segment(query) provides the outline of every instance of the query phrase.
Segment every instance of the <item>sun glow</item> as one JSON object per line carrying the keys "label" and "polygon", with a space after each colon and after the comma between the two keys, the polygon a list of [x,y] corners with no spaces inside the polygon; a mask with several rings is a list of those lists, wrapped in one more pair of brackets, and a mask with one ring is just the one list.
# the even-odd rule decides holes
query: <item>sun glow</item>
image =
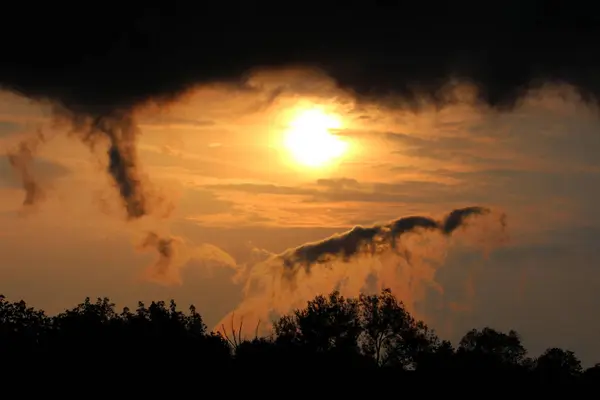
{"label": "sun glow", "polygon": [[320,167],[342,156],[348,150],[348,143],[339,137],[331,133],[330,130],[335,129],[340,129],[342,126],[340,119],[328,114],[317,108],[302,111],[293,118],[285,134],[284,143],[285,148],[290,152],[296,162],[308,167]]}

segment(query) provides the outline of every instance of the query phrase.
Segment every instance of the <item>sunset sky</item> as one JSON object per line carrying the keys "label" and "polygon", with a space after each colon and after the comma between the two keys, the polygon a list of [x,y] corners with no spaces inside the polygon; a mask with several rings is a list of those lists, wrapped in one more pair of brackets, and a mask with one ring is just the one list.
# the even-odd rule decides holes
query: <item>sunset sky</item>
{"label": "sunset sky", "polygon": [[[528,349],[536,355],[551,345],[572,349],[587,364],[600,359],[600,323],[594,315],[600,306],[597,238],[600,232],[600,210],[597,206],[600,188],[600,120],[596,111],[580,102],[567,87],[548,87],[526,98],[512,113],[501,113],[462,104],[438,110],[428,106],[416,114],[375,101],[359,104],[352,95],[338,88],[329,78],[310,70],[256,71],[245,88],[217,85],[199,86],[167,106],[142,108],[135,114],[142,130],[138,140],[140,165],[153,194],[153,215],[129,222],[106,170],[105,142],[91,150],[52,118],[50,107],[7,92],[0,93],[0,142],[3,152],[13,155],[20,142],[44,136],[35,146],[33,176],[45,193],[33,206],[23,206],[25,193],[16,170],[5,160],[0,163],[0,272],[1,292],[11,300],[21,299],[54,315],[88,297],[108,296],[119,305],[135,307],[137,300],[175,299],[181,306],[196,305],[211,328],[235,311],[263,319],[306,300],[339,287],[347,295],[388,286],[417,315],[454,343],[469,329],[487,326],[520,332]],[[507,216],[507,229],[502,236],[492,221],[459,232],[451,238],[413,244],[422,258],[394,270],[401,257],[391,254],[333,264],[333,268],[314,267],[312,276],[304,277],[295,290],[279,282],[277,267],[266,268],[263,262],[268,256],[348,230],[356,225],[369,226],[412,214],[440,218],[455,208],[482,205]],[[300,160],[323,153],[323,142],[308,143],[308,153],[294,154],[300,144],[289,144],[295,118],[312,109],[332,118],[325,128],[341,146],[325,165],[304,165]],[[163,278],[152,274],[158,255],[140,248],[149,231],[176,237],[178,254]]]}

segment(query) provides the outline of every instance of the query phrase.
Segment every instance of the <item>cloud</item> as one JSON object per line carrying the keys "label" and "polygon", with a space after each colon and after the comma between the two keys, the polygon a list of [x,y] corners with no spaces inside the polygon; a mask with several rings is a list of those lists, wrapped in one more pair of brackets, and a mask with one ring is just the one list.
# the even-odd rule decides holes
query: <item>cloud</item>
{"label": "cloud", "polygon": [[339,190],[341,189],[356,188],[360,187],[360,183],[356,179],[348,178],[337,178],[335,179],[318,179],[316,183],[317,185]]}
{"label": "cloud", "polygon": [[[482,191],[484,187],[490,193],[494,193],[495,201],[512,207],[529,206],[533,208],[542,201],[545,205],[543,211],[549,211],[548,217],[556,218],[565,213],[577,213],[583,217],[572,215],[572,219],[582,218],[589,223],[599,220],[600,215],[595,201],[600,195],[597,183],[600,178],[600,171],[571,170],[566,166],[561,170],[553,171],[535,170],[522,168],[502,169],[484,169],[468,171],[457,171],[439,170],[437,174],[454,178],[465,184],[470,184]],[[521,218],[523,223],[530,215]],[[554,205],[559,205],[555,209]]]}
{"label": "cloud", "polygon": [[155,129],[160,128],[165,129],[201,129],[213,126],[217,123],[215,121],[171,116],[161,115],[155,116],[147,117],[141,120],[140,125],[142,129],[146,129],[150,128]]}
{"label": "cloud", "polygon": [[[273,184],[269,183],[227,183],[203,185],[202,189],[211,191],[223,201],[231,202],[234,211],[218,217],[221,224],[227,221],[238,224],[249,223],[248,217],[255,212],[267,219],[264,225],[280,224],[288,226],[292,224],[298,225],[309,224],[315,226],[347,226],[379,218],[388,219],[397,214],[399,209],[421,211],[427,206],[430,212],[435,212],[441,207],[459,207],[464,203],[476,201],[488,205],[497,205],[497,194],[480,191],[469,182],[444,183],[432,180],[449,179],[440,173],[437,176],[435,172],[429,172],[429,181],[405,179],[385,180],[378,182],[360,181],[350,178],[324,178],[298,185]],[[210,224],[206,218],[203,223]],[[432,205],[437,210],[431,210]],[[239,211],[242,215],[235,215]]]}
{"label": "cloud", "polygon": [[[269,7],[264,15],[254,8],[250,19],[246,11],[234,16],[227,9],[228,21],[245,35],[230,35],[228,23],[222,26],[223,31],[208,33],[198,19],[207,10],[191,4],[171,5],[142,10],[136,7],[120,7],[120,13],[102,10],[84,18],[76,17],[81,10],[53,6],[38,13],[45,17],[27,21],[32,30],[16,44],[4,46],[5,63],[0,67],[0,86],[29,98],[52,103],[56,115],[69,122],[78,137],[91,145],[99,140],[108,143],[108,173],[113,180],[130,219],[138,219],[151,212],[138,160],[136,144],[139,131],[134,112],[139,107],[168,103],[199,85],[220,83],[251,92],[262,89],[252,85],[250,75],[261,68],[304,67],[321,70],[345,91],[359,98],[381,101],[382,97],[395,97],[394,104],[414,108],[424,104],[447,105],[470,98],[498,110],[510,109],[531,90],[548,83],[562,82],[573,85],[585,100],[595,100],[600,92],[593,66],[598,66],[595,43],[599,33],[591,17],[575,6],[558,10],[544,10],[543,19],[535,8],[523,9],[517,2],[509,2],[483,20],[472,18],[472,10],[453,6],[436,15],[416,4],[387,9],[376,6],[351,6],[331,18],[325,14],[312,20],[310,33],[299,35],[285,14],[278,22],[277,11]],[[260,25],[263,20],[276,34],[271,41],[253,27]],[[469,93],[457,91],[454,82],[466,82],[478,89]],[[351,17],[357,11],[362,29],[357,29]],[[63,45],[72,42],[72,32],[77,32],[79,46]],[[277,87],[270,90],[273,99],[286,88]],[[424,25],[430,29],[426,35],[415,35]],[[0,31],[7,38],[11,32]]]}
{"label": "cloud", "polygon": [[[207,178],[211,179],[252,178],[252,171],[247,164],[243,163],[244,157],[248,157],[248,152],[257,153],[259,149],[221,149],[225,146],[210,146],[211,143],[206,143],[201,150],[196,153],[177,148],[169,149],[165,147],[149,146],[140,147],[140,160],[155,169],[160,166],[163,170],[175,173],[179,176],[187,175],[189,182],[193,183]],[[199,154],[202,150],[205,154]],[[222,134],[221,137],[228,135]]]}
{"label": "cloud", "polygon": [[215,214],[225,214],[234,210],[234,203],[230,201],[222,199],[213,192],[208,190],[192,188],[187,188],[178,203],[174,216],[178,216],[183,218],[191,216],[197,216],[201,217],[206,215]]}
{"label": "cloud", "polygon": [[218,265],[228,267],[235,270],[237,269],[237,263],[230,255],[215,245],[204,243],[197,245],[187,239],[180,237],[168,235],[159,235],[154,232],[148,232],[144,239],[140,243],[138,248],[142,251],[151,250],[156,252],[158,257],[154,263],[147,268],[144,274],[144,278],[157,283],[165,285],[181,285],[181,269],[187,265],[191,260],[200,261],[209,265]]}
{"label": "cloud", "polygon": [[[41,158],[36,158],[32,164],[32,169],[35,176],[42,182],[49,182],[66,176],[72,172],[60,163]],[[0,164],[0,184],[2,187],[13,188],[21,188],[22,186],[20,180],[19,180],[7,159],[5,158]]]}
{"label": "cloud", "polygon": [[[39,134],[24,139],[19,142],[16,147],[9,149],[6,155],[6,159],[7,163],[0,167],[0,184],[4,183],[8,187],[21,187],[25,193],[25,197],[22,204],[25,208],[29,209],[35,206],[46,197],[44,185],[51,181],[62,177],[72,172],[60,164],[43,160],[35,161],[34,156],[38,147],[45,139],[43,135]],[[8,167],[13,171],[8,171]]]}
{"label": "cloud", "polygon": [[44,191],[34,175],[32,169],[33,158],[38,146],[46,139],[40,132],[39,134],[25,139],[19,142],[18,146],[7,153],[7,158],[9,163],[21,181],[25,194],[25,198],[23,202],[23,207],[32,207],[38,204],[45,196]]}
{"label": "cloud", "polygon": [[[248,265],[244,274],[244,299],[233,312],[226,316],[214,328],[220,330],[222,322],[229,327],[232,318],[242,318],[253,330],[260,321],[261,329],[267,329],[271,319],[294,308],[301,306],[316,293],[328,292],[335,287],[347,295],[356,295],[360,292],[391,286],[413,312],[419,301],[423,301],[428,288],[442,293],[444,289],[436,280],[436,272],[443,264],[450,247],[462,248],[464,252],[485,250],[487,254],[490,249],[501,244],[504,236],[505,221],[503,216],[478,207],[472,207],[452,211],[441,220],[425,217],[410,217],[400,218],[387,224],[355,228],[315,242],[311,242],[285,250],[278,254],[263,252],[261,258]],[[466,232],[456,228],[467,225],[471,228],[473,235],[470,239]],[[471,218],[479,215],[484,225],[479,225]],[[456,232],[452,241],[448,240],[451,232]],[[468,297],[467,302],[474,300]]]}
{"label": "cloud", "polygon": [[[52,17],[52,30],[45,19],[36,19],[31,33],[19,46],[7,46],[5,50],[7,61],[0,72],[3,85],[30,96],[54,99],[74,110],[96,115],[106,115],[115,110],[125,110],[148,99],[167,100],[196,84],[224,81],[240,82],[246,72],[258,67],[308,65],[318,66],[331,75],[343,87],[363,96],[393,93],[413,102],[423,98],[440,103],[446,100],[443,89],[451,77],[467,79],[480,87],[479,99],[497,107],[512,105],[529,87],[536,87],[545,82],[563,81],[578,87],[584,95],[598,95],[598,86],[593,73],[596,34],[592,17],[576,6],[566,6],[558,10],[544,10],[543,22],[539,21],[541,11],[534,8],[523,9],[520,3],[510,1],[502,5],[498,11],[482,19],[472,18],[472,10],[454,6],[434,14],[419,5],[404,5],[401,12],[391,5],[388,9],[377,6],[350,6],[333,19],[326,13],[319,18],[312,18],[310,34],[296,35],[296,27],[284,18],[276,24],[278,9],[253,10],[251,19],[243,10],[239,15],[228,13],[229,22],[245,32],[244,38],[225,34],[229,25],[210,35],[196,21],[205,9],[191,4],[180,4],[169,12],[163,7],[143,11],[134,7],[122,9],[118,16],[109,11],[100,11],[91,18],[77,19],[78,10],[56,8],[44,10],[43,15]],[[269,20],[271,29],[278,32],[276,41],[267,40],[256,30],[247,28],[259,25]],[[66,50],[57,45],[66,41],[76,30],[83,45]],[[351,14],[358,11],[364,29],[356,29]],[[45,54],[51,48],[55,57],[42,60],[31,55]],[[429,27],[429,34],[415,36],[415,28]],[[147,45],[142,48],[135,44],[143,37]],[[112,27],[110,35],[105,32],[107,23]]]}
{"label": "cloud", "polygon": [[393,152],[415,158],[426,158],[447,163],[457,162],[470,165],[511,165],[514,161],[514,154],[510,155],[506,154],[498,154],[498,146],[497,141],[483,140],[477,140],[477,136],[467,137],[438,137],[427,138],[420,136],[394,132],[386,135],[387,139],[398,145],[400,149]]}
{"label": "cloud", "polygon": [[[377,225],[369,227],[358,226],[346,232],[315,243],[306,244],[286,253],[281,255],[284,265],[294,272],[299,268],[305,268],[308,272],[315,264],[326,264],[337,258],[346,262],[357,256],[367,254],[374,255],[392,250],[403,253],[406,257],[410,259],[410,250],[402,246],[402,235],[422,231],[438,231],[446,235],[450,235],[458,228],[466,224],[469,217],[489,214],[491,210],[480,207],[469,207],[454,210],[447,215],[443,221],[437,221],[429,217],[415,216],[404,217],[390,222],[384,225]],[[501,215],[499,221],[500,225],[504,229],[506,222],[506,215]]]}

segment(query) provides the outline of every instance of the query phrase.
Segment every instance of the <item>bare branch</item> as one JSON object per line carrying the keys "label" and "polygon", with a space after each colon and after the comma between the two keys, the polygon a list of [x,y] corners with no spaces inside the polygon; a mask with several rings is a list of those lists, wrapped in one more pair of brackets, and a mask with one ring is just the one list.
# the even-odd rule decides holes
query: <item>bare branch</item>
{"label": "bare branch", "polygon": [[234,347],[237,348],[239,344],[237,343],[236,332],[234,325],[234,317],[235,313],[233,311],[231,318],[231,325],[232,335],[234,343]]}
{"label": "bare branch", "polygon": [[255,331],[255,340],[258,339],[258,333],[259,327],[261,323],[261,321],[259,318]]}
{"label": "bare branch", "polygon": [[238,343],[241,344],[242,340],[241,336],[242,332],[243,324],[243,315],[240,320],[240,324],[238,332]]}
{"label": "bare branch", "polygon": [[222,328],[224,337],[225,337],[229,344],[230,343],[235,349],[235,343],[231,341],[231,340],[228,336],[226,332],[226,330],[224,324],[222,324]]}

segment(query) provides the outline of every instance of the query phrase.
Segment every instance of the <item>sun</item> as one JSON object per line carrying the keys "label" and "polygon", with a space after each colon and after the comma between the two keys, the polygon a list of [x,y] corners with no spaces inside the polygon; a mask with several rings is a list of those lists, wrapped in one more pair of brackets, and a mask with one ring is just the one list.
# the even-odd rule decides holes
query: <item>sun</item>
{"label": "sun", "polygon": [[348,150],[348,143],[341,138],[331,133],[332,129],[340,129],[342,125],[340,119],[317,108],[300,111],[291,121],[284,137],[284,146],[290,153],[296,162],[308,167],[320,167],[342,156]]}

